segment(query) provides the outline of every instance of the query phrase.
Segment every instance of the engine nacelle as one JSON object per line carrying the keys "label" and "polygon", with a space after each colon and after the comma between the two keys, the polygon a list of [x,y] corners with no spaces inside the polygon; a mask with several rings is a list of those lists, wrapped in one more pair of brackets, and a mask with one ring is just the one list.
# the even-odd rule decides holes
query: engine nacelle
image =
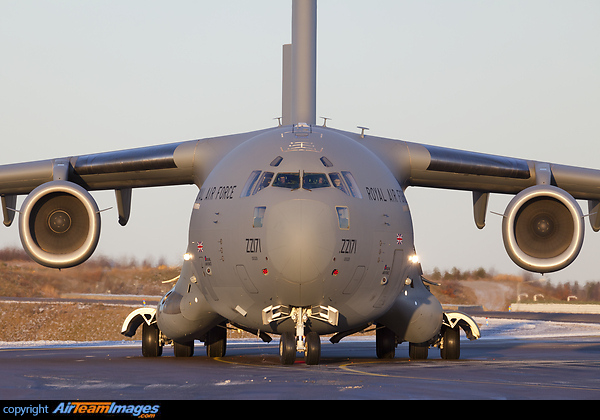
{"label": "engine nacelle", "polygon": [[92,196],[82,187],[71,182],[63,181],[53,181],[41,185],[32,191],[25,199],[20,212],[19,223],[20,239],[25,250],[32,259],[42,265],[53,268],[66,268],[75,266],[84,262],[92,255],[99,241],[100,227],[100,217],[97,205]]}
{"label": "engine nacelle", "polygon": [[504,243],[507,253],[514,262],[525,270],[541,273],[546,273],[561,270],[573,262],[580,252],[584,237],[584,226],[583,215],[580,207],[572,196],[562,189],[548,185],[538,185],[523,190],[511,200],[504,214],[502,230]]}

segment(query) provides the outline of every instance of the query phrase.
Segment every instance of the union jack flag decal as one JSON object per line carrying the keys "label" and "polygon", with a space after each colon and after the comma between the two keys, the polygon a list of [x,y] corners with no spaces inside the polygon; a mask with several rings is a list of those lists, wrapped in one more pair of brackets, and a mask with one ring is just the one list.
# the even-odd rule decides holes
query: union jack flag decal
{"label": "union jack flag decal", "polygon": [[402,244],[403,242],[403,236],[402,234],[398,234],[397,237],[397,244]]}
{"label": "union jack flag decal", "polygon": [[197,248],[199,252],[203,252],[203,242],[199,242],[198,241]]}

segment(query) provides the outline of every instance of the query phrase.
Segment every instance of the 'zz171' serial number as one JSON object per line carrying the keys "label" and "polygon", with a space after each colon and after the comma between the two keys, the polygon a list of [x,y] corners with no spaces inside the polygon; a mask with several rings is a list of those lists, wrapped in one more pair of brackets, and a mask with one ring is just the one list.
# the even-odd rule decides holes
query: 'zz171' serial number
{"label": "'zz171' serial number", "polygon": [[249,253],[258,253],[262,252],[260,238],[247,238],[246,241],[246,252]]}
{"label": "'zz171' serial number", "polygon": [[344,254],[355,254],[356,252],[357,244],[357,240],[351,239],[342,239],[342,244],[339,253]]}

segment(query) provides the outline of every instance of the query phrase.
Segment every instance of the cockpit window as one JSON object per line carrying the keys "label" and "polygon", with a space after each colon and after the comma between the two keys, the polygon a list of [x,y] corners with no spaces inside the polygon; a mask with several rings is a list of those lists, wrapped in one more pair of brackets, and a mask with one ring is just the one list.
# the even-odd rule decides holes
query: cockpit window
{"label": "cockpit window", "polygon": [[361,194],[357,184],[353,176],[350,172],[346,171],[342,171],[342,175],[348,186],[353,197],[362,199],[362,194]]}
{"label": "cockpit window", "polygon": [[276,175],[272,172],[262,172],[262,176],[260,170],[254,170],[249,176],[241,192],[240,197],[248,197],[256,194],[270,185],[277,187],[295,190],[301,187],[309,191],[320,188],[335,187],[347,195],[362,199],[362,194],[361,194],[355,179],[349,171],[331,172],[327,174],[323,173],[305,172],[293,172],[281,172]]}
{"label": "cockpit window", "polygon": [[335,187],[343,192],[348,195],[351,195],[346,186],[339,173],[335,172],[331,173],[329,173],[329,176],[332,182],[334,187]]}
{"label": "cockpit window", "polygon": [[278,173],[273,183],[273,187],[279,187],[292,189],[296,189],[300,188],[300,173],[298,172],[296,173]]}
{"label": "cockpit window", "polygon": [[322,173],[309,173],[305,172],[303,175],[303,182],[302,187],[305,189],[312,190],[312,189],[328,187],[330,186],[330,184],[326,174]]}
{"label": "cockpit window", "polygon": [[260,170],[256,170],[251,173],[241,193],[240,197],[247,197],[251,195],[252,187],[253,189],[254,185],[259,177],[261,173],[261,171]]}
{"label": "cockpit window", "polygon": [[277,156],[270,164],[270,166],[275,167],[279,166],[283,159],[283,157],[279,156]]}
{"label": "cockpit window", "polygon": [[333,163],[326,157],[324,156],[320,158],[321,161],[325,167],[332,167],[333,165]]}
{"label": "cockpit window", "polygon": [[264,172],[259,182],[252,193],[252,196],[268,186],[270,183],[273,177],[274,173],[272,172]]}

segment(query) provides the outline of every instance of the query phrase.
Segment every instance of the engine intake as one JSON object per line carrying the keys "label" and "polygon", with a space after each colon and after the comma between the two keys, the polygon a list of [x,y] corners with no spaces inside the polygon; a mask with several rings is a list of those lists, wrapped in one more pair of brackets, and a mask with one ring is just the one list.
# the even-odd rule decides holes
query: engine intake
{"label": "engine intake", "polygon": [[511,200],[505,212],[502,229],[504,243],[507,253],[514,262],[525,270],[541,273],[546,273],[561,270],[573,262],[580,252],[583,243],[584,233],[583,215],[581,209],[574,198],[564,190],[550,185],[538,185],[523,190]]}
{"label": "engine intake", "polygon": [[32,191],[25,199],[21,209],[19,221],[19,229],[20,237],[23,247],[30,257],[40,264],[52,268],[66,268],[75,266],[84,262],[93,254],[99,241],[100,227],[100,217],[97,205],[91,195],[83,188],[76,184],[65,181],[53,181],[41,185]]}

